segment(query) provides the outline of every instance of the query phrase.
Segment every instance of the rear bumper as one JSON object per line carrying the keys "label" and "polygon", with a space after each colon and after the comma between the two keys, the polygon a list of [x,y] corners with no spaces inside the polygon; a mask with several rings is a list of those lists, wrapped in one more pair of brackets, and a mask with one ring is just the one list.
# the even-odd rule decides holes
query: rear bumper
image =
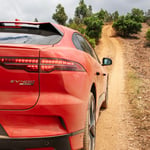
{"label": "rear bumper", "polygon": [[[45,94],[45,96],[41,96],[39,101],[35,107],[31,109],[24,111],[0,111],[0,122],[1,126],[0,130],[0,150],[39,150],[54,150],[64,150],[81,149],[83,146],[83,141],[85,122],[86,102],[79,99],[70,95],[58,94],[54,96],[54,94],[49,95],[49,96]],[[3,131],[3,135],[2,133],[1,131]]]}
{"label": "rear bumper", "polygon": [[32,148],[38,150],[38,148],[41,150],[43,148],[47,148],[54,150],[62,150],[62,147],[65,150],[71,150],[71,146],[69,141],[69,137],[79,134],[83,132],[83,130],[80,130],[80,131],[65,135],[61,136],[49,137],[31,138],[11,138],[4,136],[0,136],[0,150],[26,150],[30,149],[32,150]]}
{"label": "rear bumper", "polygon": [[[28,110],[22,111],[0,111],[0,122],[2,129],[0,128],[5,134],[1,134],[0,130],[0,150],[39,150],[51,150],[51,148],[55,150],[62,150],[81,149],[83,146],[83,140],[85,123],[86,109],[87,104],[86,100],[82,100],[74,96],[69,95],[65,94],[50,93],[49,96],[46,92],[46,94],[41,94],[40,98],[37,104],[34,108]],[[61,134],[63,136],[57,136]]]}

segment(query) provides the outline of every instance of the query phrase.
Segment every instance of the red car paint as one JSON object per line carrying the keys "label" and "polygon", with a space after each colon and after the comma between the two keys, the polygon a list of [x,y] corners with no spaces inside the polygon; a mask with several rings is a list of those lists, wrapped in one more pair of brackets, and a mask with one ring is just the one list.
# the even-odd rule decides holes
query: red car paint
{"label": "red car paint", "polygon": [[[84,129],[89,99],[89,94],[93,86],[94,87],[96,100],[96,118],[98,118],[99,110],[105,99],[107,79],[107,73],[97,59],[92,57],[91,55],[81,50],[77,49],[72,40],[73,34],[78,32],[59,25],[52,24],[62,33],[62,37],[60,41],[54,44],[48,45],[26,44],[19,43],[0,44],[0,124],[9,138],[33,138],[59,136],[70,134]],[[69,138],[71,149],[78,149],[83,147],[83,132],[70,136]],[[45,23],[17,22],[17,23],[17,27],[13,26],[14,29],[21,25],[27,24],[32,25],[36,25],[47,24]],[[40,148],[38,150],[53,150],[54,148],[50,146],[50,148]],[[11,27],[7,27],[2,26],[2,29]],[[16,22],[6,22],[12,24]],[[31,149],[37,150],[38,148],[32,148]],[[30,150],[30,148],[30,147],[25,149]]]}

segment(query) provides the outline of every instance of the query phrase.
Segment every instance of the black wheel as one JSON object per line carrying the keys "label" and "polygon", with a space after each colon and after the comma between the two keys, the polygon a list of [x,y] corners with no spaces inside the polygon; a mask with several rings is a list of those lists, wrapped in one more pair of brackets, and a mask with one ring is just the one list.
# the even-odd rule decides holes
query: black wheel
{"label": "black wheel", "polygon": [[102,109],[106,109],[108,106],[108,86],[109,78],[109,74],[107,77],[107,82],[106,91],[105,100],[102,105]]}
{"label": "black wheel", "polygon": [[95,150],[95,146],[96,132],[96,120],[95,105],[95,101],[94,97],[92,93],[90,93],[89,104],[88,109],[86,122],[85,127],[84,138],[83,142],[84,142],[83,144],[84,146],[83,150]]}

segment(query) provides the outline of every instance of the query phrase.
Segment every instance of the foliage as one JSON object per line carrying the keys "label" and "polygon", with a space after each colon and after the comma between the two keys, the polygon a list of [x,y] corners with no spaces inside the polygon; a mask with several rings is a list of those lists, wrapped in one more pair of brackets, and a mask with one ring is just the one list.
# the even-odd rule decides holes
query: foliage
{"label": "foliage", "polygon": [[112,13],[112,19],[113,21],[117,21],[119,17],[119,15],[118,11],[114,11],[116,12]]}
{"label": "foliage", "polygon": [[113,28],[116,30],[117,34],[121,36],[126,37],[130,36],[130,35],[135,33],[135,34],[139,32],[139,30],[140,32],[142,27],[141,23],[137,22],[134,20],[132,20],[128,15],[126,16],[120,16],[117,21],[113,23]]}
{"label": "foliage", "polygon": [[71,17],[68,22],[70,24],[74,23],[74,21]]}
{"label": "foliage", "polygon": [[92,47],[95,48],[96,42],[94,38],[91,38],[86,35],[85,36],[85,37]]}
{"label": "foliage", "polygon": [[103,23],[104,22],[98,19],[100,18],[96,17],[91,16],[91,17],[86,18],[84,21],[84,22],[86,26],[86,31],[85,32],[87,36],[93,39],[94,38],[96,42],[96,44],[101,36],[101,34]]}
{"label": "foliage", "polygon": [[71,28],[75,30],[78,30],[79,29],[79,25],[75,24],[77,23],[72,22],[67,25],[70,29]]}
{"label": "foliage", "polygon": [[71,22],[71,23],[67,25],[68,27],[74,29],[74,30],[78,30],[81,34],[85,34],[84,24],[76,24],[75,22]]}
{"label": "foliage", "polygon": [[112,17],[110,13],[109,13],[105,10],[101,9],[98,13],[94,14],[94,15],[104,22],[108,22],[112,21]]}
{"label": "foliage", "polygon": [[102,9],[97,13],[98,18],[101,20],[105,21],[106,15],[107,15],[107,11],[106,11]]}
{"label": "foliage", "polygon": [[66,21],[67,21],[68,17],[65,12],[64,7],[60,4],[58,4],[56,8],[56,13],[54,13],[52,17],[56,22],[60,24],[65,25]]}
{"label": "foliage", "polygon": [[81,28],[78,28],[78,30],[81,34],[85,34],[85,29],[83,27],[79,27]]}
{"label": "foliage", "polygon": [[89,5],[87,11],[87,15],[88,17],[92,16],[93,12],[92,11],[92,7],[93,6]]}
{"label": "foliage", "polygon": [[80,6],[76,7],[75,12],[75,18],[74,19],[75,23],[79,24],[84,22],[84,18],[88,17],[92,15],[92,7],[90,4],[88,8],[87,6],[84,1],[85,0],[80,0],[79,5]]}
{"label": "foliage", "polygon": [[150,43],[150,30],[149,28],[146,34],[146,38]]}
{"label": "foliage", "polygon": [[143,10],[141,10],[137,8],[133,8],[130,14],[129,12],[127,15],[128,19],[129,18],[132,20],[137,22],[140,23],[144,22],[144,14]]}
{"label": "foliage", "polygon": [[78,30],[81,34],[85,35],[84,36],[93,48],[95,48],[96,42],[94,38],[90,38],[89,36],[85,34],[85,27],[84,26],[86,25],[82,24],[78,25],[76,23],[72,23],[67,26],[71,28],[73,28],[71,29]]}

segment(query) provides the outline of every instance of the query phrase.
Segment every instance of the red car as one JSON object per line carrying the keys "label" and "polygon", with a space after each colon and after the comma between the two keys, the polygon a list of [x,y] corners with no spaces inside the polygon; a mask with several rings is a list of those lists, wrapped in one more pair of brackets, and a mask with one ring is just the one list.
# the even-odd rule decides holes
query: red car
{"label": "red car", "polygon": [[108,75],[103,66],[111,65],[112,61],[108,58],[104,58],[102,64],[99,60],[95,52],[81,34],[76,31],[63,26],[49,23],[15,22],[0,22],[0,150],[75,150],[79,149],[88,150],[94,150],[95,144],[96,123],[99,113],[101,107],[107,107],[107,89]]}

